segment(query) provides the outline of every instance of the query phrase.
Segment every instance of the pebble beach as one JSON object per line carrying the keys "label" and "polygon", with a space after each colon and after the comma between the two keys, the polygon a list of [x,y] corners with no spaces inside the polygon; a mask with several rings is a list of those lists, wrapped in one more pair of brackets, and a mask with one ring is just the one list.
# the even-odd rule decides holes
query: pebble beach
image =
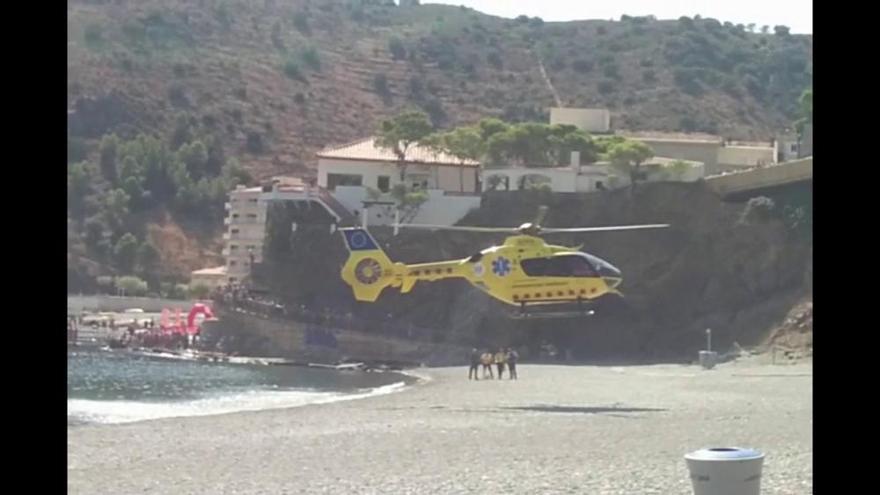
{"label": "pebble beach", "polygon": [[724,364],[712,370],[686,365],[600,366],[519,365],[519,380],[467,380],[467,367],[417,369],[420,382],[391,394],[355,400],[291,408],[196,417],[172,418],[113,425],[81,425],[68,427],[68,492],[74,494],[221,494],[340,493],[377,494],[511,493],[520,494],[692,494],[692,488],[683,456],[702,447],[752,447],[766,454],[761,494],[812,494],[812,364],[772,365],[752,360]]}

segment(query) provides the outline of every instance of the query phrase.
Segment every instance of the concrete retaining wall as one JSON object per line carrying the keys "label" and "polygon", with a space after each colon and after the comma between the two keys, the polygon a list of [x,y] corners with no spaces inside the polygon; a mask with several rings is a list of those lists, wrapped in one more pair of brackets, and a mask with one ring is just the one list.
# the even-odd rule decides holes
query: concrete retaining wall
{"label": "concrete retaining wall", "polygon": [[469,350],[463,347],[382,336],[346,330],[334,330],[333,334],[338,344],[334,347],[306,344],[306,331],[317,326],[286,320],[268,319],[240,312],[218,310],[219,321],[206,322],[204,329],[206,339],[213,341],[221,337],[234,342],[231,349],[242,354],[287,358],[317,362],[330,363],[346,359],[370,361],[397,361],[413,363],[423,363],[430,366],[459,365],[465,363]]}

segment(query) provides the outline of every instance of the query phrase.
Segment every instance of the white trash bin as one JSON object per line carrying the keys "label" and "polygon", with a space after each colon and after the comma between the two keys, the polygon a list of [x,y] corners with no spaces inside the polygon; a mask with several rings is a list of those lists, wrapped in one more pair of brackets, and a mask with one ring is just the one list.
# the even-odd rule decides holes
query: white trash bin
{"label": "white trash bin", "polygon": [[695,451],[684,456],[689,470],[694,489],[694,495],[759,495],[764,454],[752,449],[730,448],[711,448]]}
{"label": "white trash bin", "polygon": [[718,360],[718,356],[717,352],[711,351],[699,351],[699,361],[701,366],[705,369],[712,369],[716,364]]}

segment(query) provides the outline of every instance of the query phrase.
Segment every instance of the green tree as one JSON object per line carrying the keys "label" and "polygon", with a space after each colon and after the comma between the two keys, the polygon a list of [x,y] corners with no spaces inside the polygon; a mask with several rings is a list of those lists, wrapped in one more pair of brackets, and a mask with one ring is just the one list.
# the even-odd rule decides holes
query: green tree
{"label": "green tree", "polygon": [[116,163],[119,144],[119,139],[115,134],[103,135],[99,146],[100,162],[100,166],[101,172],[104,178],[111,183],[116,183],[117,177],[117,165]]}
{"label": "green tree", "polygon": [[160,260],[160,254],[153,244],[146,240],[138,247],[136,257],[137,271],[143,275],[152,275]]}
{"label": "green tree", "polygon": [[138,242],[135,236],[130,233],[127,233],[121,236],[114,247],[114,258],[117,266],[123,273],[130,274],[134,272],[135,264],[137,256],[138,246]]}
{"label": "green tree", "polygon": [[485,146],[488,163],[495,164],[506,162],[512,162],[523,166],[542,167],[563,165],[569,162],[571,153],[576,151],[580,153],[582,163],[593,163],[597,157],[597,147],[588,134],[570,125],[553,125],[529,122],[506,126],[506,130],[492,134],[486,142]]}
{"label": "green tree", "polygon": [[203,300],[208,298],[211,292],[211,288],[204,284],[196,284],[188,289],[188,293],[191,298],[197,300]]}
{"label": "green tree", "polygon": [[84,240],[86,247],[93,252],[97,253],[99,251],[101,242],[105,236],[106,226],[98,218],[91,218],[86,221],[84,228],[85,230]]}
{"label": "green tree", "polygon": [[232,189],[237,185],[247,185],[251,183],[253,179],[249,173],[243,168],[238,160],[234,158],[229,158],[223,167],[221,175],[225,184],[228,189]]}
{"label": "green tree", "polygon": [[171,147],[175,150],[192,139],[192,118],[187,112],[180,112],[175,116],[175,120],[170,140]]}
{"label": "green tree", "polygon": [[87,162],[80,162],[69,166],[67,182],[68,206],[69,211],[74,218],[81,218],[85,216],[87,208],[87,197],[93,193],[93,183],[95,179],[96,173],[93,166]]}
{"label": "green tree", "polygon": [[813,120],[813,92],[812,88],[804,90],[799,99],[800,111],[801,117],[795,122],[795,126],[799,134],[803,133],[806,124],[812,124]]}
{"label": "green tree", "polygon": [[102,205],[102,212],[105,218],[106,223],[110,227],[112,232],[120,232],[127,222],[130,213],[129,206],[130,197],[123,189],[114,189],[107,194]]}
{"label": "green tree", "polygon": [[147,283],[141,279],[135,276],[124,276],[116,278],[115,282],[115,286],[117,290],[125,295],[130,295],[137,296],[146,294],[148,287]]}
{"label": "green tree", "polygon": [[397,164],[401,181],[405,180],[407,160],[406,153],[409,148],[428,136],[432,131],[432,126],[426,114],[420,111],[410,110],[381,122],[376,139],[376,145],[380,147],[391,151],[397,158]]}
{"label": "green tree", "polygon": [[799,101],[800,103],[802,113],[809,123],[813,123],[813,92],[812,88],[811,88],[804,91]]}
{"label": "green tree", "polygon": [[432,134],[425,139],[425,144],[432,148],[453,156],[460,160],[462,163],[468,160],[479,161],[485,153],[486,149],[485,143],[478,128],[470,127],[460,127],[448,132]]}
{"label": "green tree", "polygon": [[607,157],[614,167],[624,172],[629,174],[632,187],[635,188],[636,182],[641,179],[641,164],[654,156],[653,150],[647,145],[641,142],[632,140],[626,140],[626,141],[613,144],[608,148]]}
{"label": "green tree", "polygon": [[510,126],[508,123],[496,118],[484,118],[479,121],[477,125],[481,135],[482,140],[485,142],[494,135],[508,130]]}
{"label": "green tree", "polygon": [[397,184],[391,188],[391,196],[397,201],[397,207],[400,212],[400,223],[406,223],[412,220],[417,214],[421,206],[428,200],[428,194],[424,191],[415,191],[408,189],[405,184]]}
{"label": "green tree", "polygon": [[206,168],[209,157],[207,148],[199,139],[182,146],[178,152],[179,159],[185,164],[190,176],[194,179],[198,179],[205,176]]}

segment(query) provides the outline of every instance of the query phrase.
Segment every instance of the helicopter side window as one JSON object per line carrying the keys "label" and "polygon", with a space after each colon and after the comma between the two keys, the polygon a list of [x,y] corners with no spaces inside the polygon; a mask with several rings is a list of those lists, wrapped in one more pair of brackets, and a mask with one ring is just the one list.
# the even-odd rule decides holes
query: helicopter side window
{"label": "helicopter side window", "polygon": [[533,258],[531,259],[525,259],[520,262],[520,264],[525,274],[529,276],[550,276],[547,272],[549,263],[551,260],[547,258]]}
{"label": "helicopter side window", "polygon": [[526,275],[531,276],[556,277],[593,277],[598,276],[596,271],[584,257],[576,255],[564,255],[548,258],[537,258],[522,260],[520,264]]}

